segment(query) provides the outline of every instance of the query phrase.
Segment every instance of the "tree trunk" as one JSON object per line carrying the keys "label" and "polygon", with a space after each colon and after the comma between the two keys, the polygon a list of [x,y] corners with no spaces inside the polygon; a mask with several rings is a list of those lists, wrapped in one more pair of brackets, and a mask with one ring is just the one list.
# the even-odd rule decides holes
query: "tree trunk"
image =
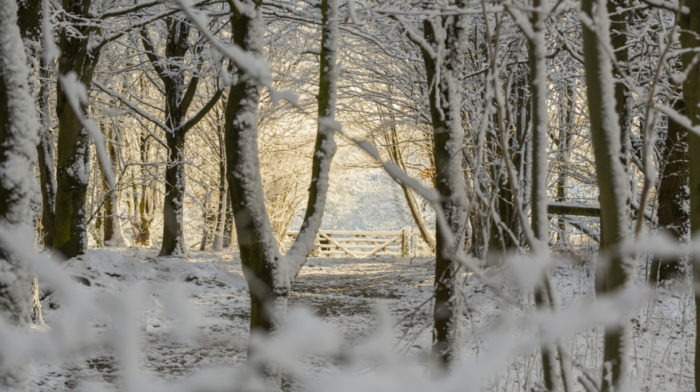
{"label": "tree trunk", "polygon": [[222,189],[220,189],[220,193],[217,210],[216,219],[213,242],[212,243],[212,249],[216,251],[221,250],[223,241],[224,229],[224,223],[226,216],[226,189],[225,187]]}
{"label": "tree trunk", "polygon": [[[45,247],[50,247],[52,243],[56,182],[54,170],[54,150],[51,129],[50,106],[49,102],[50,94],[49,82],[50,74],[49,66],[41,52],[44,46],[41,42],[41,20],[43,13],[41,1],[23,1],[18,4],[18,23],[21,36],[25,42],[31,42],[29,50],[30,58],[39,58],[38,65],[36,60],[30,62],[31,66],[38,67],[30,75],[38,75],[39,90],[33,92],[39,107],[40,126],[39,131],[39,141],[36,147],[38,159],[37,163],[39,175],[42,200],[42,210],[39,231],[39,243]],[[38,280],[35,276],[32,285],[32,321],[38,325],[45,325],[43,318],[41,304],[38,295],[39,290]]]}
{"label": "tree trunk", "polygon": [[[112,246],[119,247],[127,245],[125,238],[123,237],[120,214],[120,192],[116,189],[111,189],[103,170],[103,186],[107,193],[104,205],[104,218],[103,222],[104,234],[104,242],[105,246]],[[110,129],[107,133],[107,150],[114,173],[117,173],[118,163],[118,154],[114,144],[118,143],[114,130]]]}
{"label": "tree trunk", "polygon": [[[258,148],[257,112],[260,93],[257,81],[250,75],[238,68],[236,82],[230,88],[225,116],[226,135],[227,177],[236,231],[244,273],[248,283],[251,303],[250,326],[251,333],[271,333],[276,323],[275,301],[282,302],[286,299],[289,287],[282,282],[277,282],[280,256],[267,213],[265,208],[259,167]],[[264,29],[259,1],[247,1],[243,4],[249,7],[255,6],[255,14],[251,16],[250,11],[237,13],[232,23],[234,42],[243,49],[254,55],[260,56],[264,53],[260,39]]]}
{"label": "tree trunk", "polygon": [[169,149],[168,160],[165,172],[165,187],[163,217],[163,240],[159,256],[185,255],[186,246],[184,241],[183,208],[185,189],[185,169],[184,152],[185,134],[181,132],[174,133],[166,133],[166,142]]}
{"label": "tree trunk", "polygon": [[[629,49],[627,43],[628,8],[629,8],[628,0],[612,0],[606,2],[610,21],[610,41],[614,54],[615,60],[619,66],[626,70],[629,58]],[[618,117],[620,133],[620,158],[626,173],[630,170],[629,166],[631,150],[631,124],[629,101],[629,92],[621,76],[617,70],[613,68],[613,73],[616,78],[614,86],[615,102],[615,106]]]}
{"label": "tree trunk", "polygon": [[40,300],[38,279],[35,275],[32,280],[32,311],[31,320],[35,325],[44,326],[46,325],[44,321],[41,303]]}
{"label": "tree trunk", "polygon": [[54,171],[54,147],[51,132],[51,124],[49,99],[50,91],[48,78],[50,77],[48,66],[41,56],[39,74],[40,74],[39,107],[39,114],[41,127],[39,131],[40,139],[37,146],[38,158],[38,165],[42,203],[41,228],[41,244],[45,246],[50,246],[53,242],[53,228],[55,217],[56,179]]}
{"label": "tree trunk", "polygon": [[[687,117],[693,126],[697,127],[700,123],[700,68],[698,64],[700,57],[696,50],[700,47],[700,0],[684,0],[683,5],[688,8],[689,12],[680,14],[679,26],[681,33],[680,37],[681,45],[684,50],[682,56],[683,69],[687,72],[683,87],[683,95]],[[688,157],[690,200],[690,220],[691,236],[696,236],[700,231],[700,135],[696,132],[689,132],[687,137],[688,145]],[[695,367],[695,389],[700,391],[700,322],[696,322]],[[698,262],[698,255],[692,257],[695,285],[700,281],[700,270]],[[700,313],[696,310],[700,308],[700,293],[695,289],[695,297],[696,313]]]}
{"label": "tree trunk", "polygon": [[[59,46],[61,53],[58,63],[57,102],[56,109],[58,121],[57,178],[54,230],[52,247],[68,259],[84,253],[87,249],[87,222],[86,195],[90,174],[90,160],[89,135],[80,122],[78,115],[74,112],[65,95],[60,78],[74,72],[81,83],[89,90],[96,64],[98,60],[99,52],[90,50],[89,37],[94,26],[87,26],[82,28],[79,36],[66,29],[61,29]],[[87,17],[90,6],[90,0],[67,0],[62,3],[66,12]],[[82,103],[80,109],[84,116],[87,112],[87,106]]]}
{"label": "tree trunk", "polygon": [[37,146],[38,160],[38,167],[42,200],[42,208],[40,232],[40,241],[41,245],[49,247],[52,243],[54,215],[54,207],[56,191],[56,181],[54,171],[54,150],[50,127],[51,122],[49,101],[50,95],[49,80],[51,75],[49,67],[42,52],[43,46],[41,35],[42,29],[41,21],[43,16],[42,1],[21,1],[18,5],[18,23],[23,40],[31,42],[30,51],[30,58],[39,58],[39,62],[32,61],[34,67],[39,67],[32,74],[38,74],[39,91],[35,92],[39,110],[40,127],[39,131],[40,139]]}
{"label": "tree trunk", "polygon": [[[662,165],[657,192],[658,207],[657,211],[658,223],[658,230],[666,233],[679,242],[685,241],[688,233],[689,219],[688,211],[684,207],[684,203],[689,197],[687,190],[688,168],[688,157],[687,132],[681,125],[669,118],[666,137],[661,157],[665,160]],[[682,259],[677,257],[669,258],[653,257],[650,268],[650,281],[655,282],[662,282],[680,278],[683,274],[683,266]],[[682,100],[677,100],[674,105],[674,109],[680,113],[685,113],[685,108]]]}
{"label": "tree trunk", "polygon": [[[400,185],[412,217],[418,228],[422,239],[427,244],[431,251],[435,252],[435,241],[430,234],[419,205],[412,190],[406,185],[402,183]],[[400,149],[396,126],[393,124],[389,128],[387,144],[389,145],[389,155],[394,163],[405,171],[406,171],[406,166]]]}
{"label": "tree trunk", "polygon": [[[286,255],[280,255],[265,206],[258,158],[257,109],[259,98],[258,79],[238,67],[236,82],[231,85],[226,110],[226,140],[227,176],[243,270],[248,283],[251,300],[250,328],[252,333],[270,333],[277,325],[284,309],[291,283],[314,247],[314,241],[321,223],[329,181],[330,163],[335,151],[335,144],[333,140],[337,69],[336,60],[338,14],[335,0],[321,0],[322,30],[319,94],[318,92],[319,116],[317,136],[313,154],[312,175],[306,212],[299,234]],[[233,10],[232,25],[234,42],[241,48],[258,57],[263,55],[262,40],[264,29],[260,0],[241,2],[247,11]],[[273,380],[279,382],[279,378],[274,369],[266,369]],[[254,353],[249,350],[249,358],[254,358]]]}
{"label": "tree trunk", "polygon": [[224,227],[224,223],[226,219],[227,205],[227,190],[226,171],[225,150],[222,132],[218,131],[218,135],[220,150],[220,159],[219,168],[220,172],[219,181],[219,194],[214,237],[212,247],[213,250],[217,251],[222,249],[223,236],[225,231]]}
{"label": "tree trunk", "polygon": [[[31,244],[33,235],[30,201],[36,190],[33,167],[36,162],[36,145],[38,141],[38,126],[34,104],[29,87],[29,73],[21,35],[17,23],[17,3],[13,0],[0,0],[0,79],[0,196],[0,290],[0,317],[12,328],[28,333],[31,320],[32,304],[32,286],[33,274],[28,260],[22,258],[17,248],[18,244]],[[0,389],[9,392],[27,391],[29,386],[29,364],[15,358],[5,357],[0,365]]]}
{"label": "tree trunk", "polygon": [[465,240],[465,244],[470,250],[470,254],[477,259],[482,260],[487,256],[488,246],[490,239],[491,228],[488,224],[489,217],[485,217],[483,212],[489,209],[482,203],[476,203],[473,205],[469,217],[470,229],[470,233]]}
{"label": "tree trunk", "polygon": [[223,241],[222,245],[224,249],[230,248],[235,233],[233,219],[233,210],[232,210],[230,194],[227,186],[226,199],[226,208],[224,224]]}
{"label": "tree trunk", "polygon": [[142,246],[151,246],[151,224],[153,219],[154,209],[155,209],[152,190],[145,184],[142,188],[142,193],[141,198],[137,200],[138,216],[137,232],[135,239],[136,244]]}
{"label": "tree trunk", "polygon": [[208,227],[207,226],[205,221],[205,226],[204,226],[202,234],[202,238],[200,244],[199,250],[202,251],[206,250],[206,245],[208,241],[209,233]]}
{"label": "tree trunk", "polygon": [[132,218],[132,231],[134,234],[134,240],[137,245],[147,247],[151,246],[151,224],[154,218],[155,208],[154,192],[149,184],[144,184],[139,186],[133,186],[132,191],[133,196],[132,201],[134,208],[134,215]]}
{"label": "tree trunk", "polygon": [[[568,186],[570,147],[570,141],[573,121],[575,98],[575,85],[567,85],[565,88],[565,102],[561,103],[560,107],[563,114],[560,118],[559,129],[559,135],[557,139],[557,154],[558,168],[556,184],[556,202],[564,203],[567,198]],[[557,222],[558,229],[557,238],[557,245],[568,245],[568,235],[565,221],[562,217],[558,217]]]}
{"label": "tree trunk", "polygon": [[[134,208],[134,217],[132,217],[132,226],[136,244],[142,246],[151,246],[151,224],[154,218],[155,210],[155,194],[151,184],[153,180],[150,178],[150,174],[145,166],[140,166],[140,181],[141,185],[134,185],[132,189],[132,201]],[[149,154],[148,133],[142,132],[139,145],[141,162],[145,165],[149,160]]]}
{"label": "tree trunk", "polygon": [[[530,87],[532,95],[532,129],[531,220],[532,232],[535,237],[530,250],[536,257],[548,257],[548,233],[549,223],[547,217],[547,191],[546,182],[548,170],[547,153],[547,145],[549,114],[547,108],[547,78],[545,28],[547,5],[547,0],[533,0],[532,18],[533,34],[528,43],[528,54],[530,69]],[[549,346],[544,346],[541,350],[544,383],[547,390],[558,391],[559,387],[557,380],[557,361],[554,349]],[[535,303],[538,308],[545,309],[553,306],[550,300],[552,294],[548,292],[550,286],[548,281],[543,281],[535,287]],[[545,273],[542,279],[549,280],[549,274]]]}
{"label": "tree trunk", "polygon": [[165,135],[168,152],[165,173],[165,183],[163,213],[163,236],[159,256],[180,256],[185,254],[186,248],[184,237],[183,214],[185,192],[186,188],[185,159],[185,142],[187,130],[183,128],[188,107],[191,102],[191,98],[185,99],[190,92],[190,87],[196,88],[197,82],[194,76],[186,90],[183,70],[168,61],[183,58],[188,50],[187,38],[189,34],[190,25],[186,22],[176,18],[166,20],[168,31],[165,48],[165,58],[167,62],[161,63],[156,56],[152,45],[146,33],[143,36],[143,41],[152,64],[164,85],[165,109],[165,123],[167,127]]}
{"label": "tree trunk", "polygon": [[86,226],[87,222],[85,203],[90,171],[89,140],[87,132],[81,125],[78,118],[69,106],[64,96],[59,82],[59,91],[57,108],[59,121],[57,181],[57,190],[53,240],[53,248],[62,253],[64,257],[69,258],[85,253],[87,246]]}
{"label": "tree trunk", "polygon": [[[166,26],[168,31],[163,59],[158,57],[155,46],[152,42],[146,29],[141,31],[142,41],[147,57],[163,84],[165,103],[165,133],[168,152],[165,175],[165,183],[163,239],[159,256],[184,255],[185,251],[183,218],[184,200],[186,185],[184,150],[187,131],[203,118],[216,103],[221,95],[222,90],[218,90],[193,118],[187,119],[187,112],[194,98],[199,80],[198,76],[192,76],[186,85],[184,74],[188,71],[178,64],[185,56],[191,47],[188,41],[191,25],[180,17],[173,16],[165,19]],[[195,65],[200,64],[197,57],[194,61]]]}
{"label": "tree trunk", "polygon": [[[627,205],[629,186],[621,159],[620,126],[616,108],[613,86],[612,66],[605,48],[609,43],[609,22],[605,2],[601,0],[582,0],[582,10],[590,20],[595,22],[595,32],[583,23],[583,36],[584,62],[592,137],[601,211],[601,252],[610,258],[602,283],[598,289],[600,293],[609,293],[622,288],[628,278],[625,269],[626,259],[621,255],[619,246],[625,242],[628,234],[628,223]],[[624,377],[626,370],[626,350],[625,329],[628,327],[625,324],[606,328],[604,336],[604,357],[602,391],[607,392],[619,389],[624,383]]]}
{"label": "tree trunk", "polygon": [[[502,263],[507,253],[516,250],[520,245],[520,239],[522,231],[516,212],[516,202],[515,198],[520,197],[513,188],[506,172],[502,166],[494,168],[492,176],[498,184],[498,195],[495,202],[500,223],[494,220],[491,221],[487,256],[489,264],[494,265]],[[513,70],[516,74],[513,87],[514,95],[512,106],[515,106],[515,118],[510,120],[514,126],[514,130],[511,135],[508,146],[500,146],[497,140],[493,140],[490,144],[495,156],[509,154],[518,179],[524,178],[524,146],[527,136],[531,114],[529,108],[529,93],[527,92],[528,74],[523,66],[516,66]]]}
{"label": "tree trunk", "polygon": [[[446,369],[455,360],[459,304],[459,266],[454,257],[464,252],[464,245],[468,215],[468,208],[463,166],[462,145],[464,137],[460,114],[461,102],[458,88],[457,73],[461,64],[459,44],[464,33],[464,17],[458,16],[443,17],[439,20],[424,20],[423,25],[425,41],[433,47],[445,47],[449,53],[431,53],[422,47],[422,54],[426,68],[427,82],[430,87],[429,100],[433,137],[433,154],[435,162],[435,187],[441,196],[441,208],[445,218],[445,225],[438,224],[436,230],[436,262],[434,284],[434,293],[435,303],[433,315],[432,356],[438,368]],[[438,59],[434,56],[445,56]]]}

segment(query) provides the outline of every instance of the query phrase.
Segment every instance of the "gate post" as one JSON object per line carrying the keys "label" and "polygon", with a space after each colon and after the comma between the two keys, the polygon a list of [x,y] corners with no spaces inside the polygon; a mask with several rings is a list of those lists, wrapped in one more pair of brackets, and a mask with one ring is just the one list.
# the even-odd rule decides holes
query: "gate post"
{"label": "gate post", "polygon": [[410,246],[411,228],[409,227],[404,227],[402,230],[402,237],[401,235],[402,240],[401,242],[402,248],[401,246],[402,252],[402,257],[410,257]]}

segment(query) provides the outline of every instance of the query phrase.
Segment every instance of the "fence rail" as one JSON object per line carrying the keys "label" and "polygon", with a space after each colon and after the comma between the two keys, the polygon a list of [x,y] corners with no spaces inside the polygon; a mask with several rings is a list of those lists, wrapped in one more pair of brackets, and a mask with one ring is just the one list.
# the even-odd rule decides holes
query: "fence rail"
{"label": "fence rail", "polygon": [[[312,255],[318,257],[337,257],[366,258],[376,256],[399,257],[409,257],[421,255],[426,255],[426,249],[430,249],[423,242],[418,233],[414,233],[411,228],[405,228],[400,231],[361,231],[339,230],[320,230],[315,240],[316,247]],[[288,231],[285,243],[289,244],[298,235],[298,231]]]}

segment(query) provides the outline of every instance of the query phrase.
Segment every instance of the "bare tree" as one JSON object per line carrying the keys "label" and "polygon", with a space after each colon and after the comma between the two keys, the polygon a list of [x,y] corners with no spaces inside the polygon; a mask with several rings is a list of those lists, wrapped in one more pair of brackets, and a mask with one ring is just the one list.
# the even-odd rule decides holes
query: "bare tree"
{"label": "bare tree", "polygon": [[[441,207],[445,216],[446,225],[436,225],[436,262],[434,284],[435,303],[433,313],[432,357],[439,368],[447,368],[455,358],[459,307],[460,265],[454,257],[463,254],[466,235],[469,206],[464,175],[462,151],[464,134],[460,112],[461,108],[461,96],[457,86],[464,66],[463,48],[466,40],[466,17],[458,13],[454,15],[442,15],[439,8],[427,7],[438,15],[425,18],[422,24],[423,36],[419,36],[404,22],[409,37],[420,48],[425,67],[429,89],[429,104],[433,135],[433,156],[435,163],[435,187],[441,198]],[[465,9],[465,2],[459,0],[453,5],[460,9]]]}
{"label": "bare tree", "polygon": [[[147,31],[142,29],[142,40],[147,56],[163,84],[165,103],[165,137],[168,149],[168,159],[165,172],[165,192],[163,212],[163,239],[160,252],[160,256],[181,255],[185,253],[183,214],[185,190],[185,140],[187,132],[206,115],[219,99],[223,90],[219,89],[195,115],[188,119],[187,112],[194,98],[200,78],[196,75],[192,76],[186,85],[184,67],[185,56],[192,46],[188,41],[191,26],[176,16],[165,20],[167,32],[165,47],[164,62],[156,53],[156,49]],[[199,55],[202,49],[202,45],[194,47],[195,64],[200,62]]]}
{"label": "bare tree", "polygon": [[[102,47],[91,40],[99,28],[96,24],[85,23],[74,27],[79,33],[74,35],[69,28],[61,29],[59,44],[61,53],[58,63],[58,73],[56,114],[58,118],[57,180],[54,229],[52,247],[68,258],[84,253],[87,249],[87,237],[86,232],[87,218],[85,205],[90,171],[90,143],[88,131],[81,123],[80,118],[87,113],[87,103],[81,103],[77,109],[83,113],[76,113],[66,94],[65,87],[60,81],[61,77],[71,74],[75,75],[78,81],[89,89]],[[70,18],[90,18],[91,0],[67,0],[62,3],[65,14]]]}
{"label": "bare tree", "polygon": [[[104,207],[103,228],[103,238],[105,246],[125,246],[127,243],[122,231],[120,212],[120,193],[118,189],[112,189],[102,169],[103,187],[107,193],[105,197]],[[118,140],[117,136],[119,120],[114,120],[115,126],[107,128],[104,134],[108,137],[106,149],[108,153],[112,171],[115,172],[119,165],[119,153]]]}
{"label": "bare tree", "polygon": [[[314,241],[320,226],[326,199],[331,160],[336,150],[333,135],[337,127],[334,119],[335,114],[337,66],[336,61],[338,16],[336,0],[323,0],[321,4],[322,22],[318,100],[318,128],[313,157],[311,183],[306,211],[300,231],[289,251],[284,255],[280,254],[265,207],[259,166],[257,140],[259,88],[260,80],[239,65],[236,71],[236,78],[230,89],[226,110],[226,138],[227,176],[242,264],[250,291],[251,303],[250,332],[270,332],[276,327],[280,313],[286,306],[286,301],[291,283],[314,247]],[[262,36],[264,27],[260,0],[236,2],[231,17],[234,41],[238,47],[256,56],[262,56]]]}
{"label": "bare tree", "polygon": [[[610,26],[605,2],[600,0],[582,0],[583,49],[591,132],[594,151],[596,171],[599,187],[601,230],[601,252],[609,262],[602,276],[598,277],[601,281],[598,291],[602,293],[609,293],[621,288],[627,280],[626,259],[619,248],[627,239],[629,227],[627,211],[627,203],[629,188],[621,159],[620,126],[615,102],[612,63],[606,51],[610,43]],[[604,337],[604,356],[602,392],[617,390],[623,385],[626,369],[626,325],[606,327]]]}

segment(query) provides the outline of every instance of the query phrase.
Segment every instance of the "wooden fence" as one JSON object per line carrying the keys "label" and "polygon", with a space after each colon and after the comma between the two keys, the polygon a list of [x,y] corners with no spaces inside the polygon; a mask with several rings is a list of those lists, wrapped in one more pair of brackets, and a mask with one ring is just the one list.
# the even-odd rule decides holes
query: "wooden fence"
{"label": "wooden fence", "polygon": [[[318,257],[338,257],[365,258],[378,256],[395,257],[408,257],[424,255],[430,250],[423,242],[418,233],[413,233],[412,228],[405,228],[400,231],[359,231],[325,230],[320,231],[315,241],[316,247],[311,256]],[[287,245],[296,237],[298,231],[289,231],[287,235]]]}

